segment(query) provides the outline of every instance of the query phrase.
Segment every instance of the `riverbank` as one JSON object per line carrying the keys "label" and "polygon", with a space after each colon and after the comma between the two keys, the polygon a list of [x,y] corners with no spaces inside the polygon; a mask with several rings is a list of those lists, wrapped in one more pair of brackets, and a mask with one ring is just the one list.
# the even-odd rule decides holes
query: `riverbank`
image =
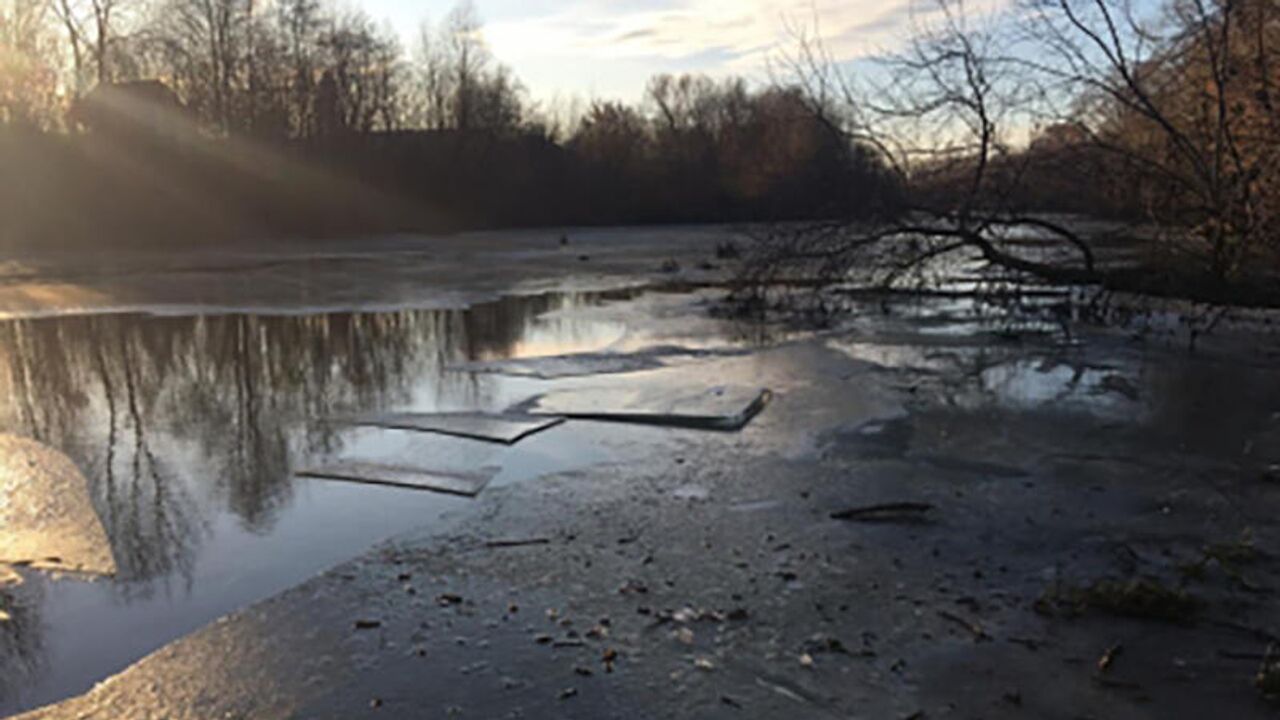
{"label": "riverbank", "polygon": [[[785,336],[742,353],[696,357],[649,370],[524,381],[524,395],[571,387],[758,385],[774,390],[774,402],[739,435],[577,422],[553,431],[578,434],[617,459],[498,485],[426,527],[173,643],[85,695],[25,717],[136,718],[426,716],[493,717],[880,717],[1266,717],[1275,712],[1254,683],[1268,645],[1280,632],[1273,592],[1280,579],[1274,548],[1280,401],[1272,341],[1260,339],[1243,355],[1230,343],[1198,350],[1077,327],[1070,337],[1042,329],[1009,330],[946,302],[884,310],[872,304],[821,336]],[[696,298],[647,308],[665,320],[703,316],[705,305]]]}

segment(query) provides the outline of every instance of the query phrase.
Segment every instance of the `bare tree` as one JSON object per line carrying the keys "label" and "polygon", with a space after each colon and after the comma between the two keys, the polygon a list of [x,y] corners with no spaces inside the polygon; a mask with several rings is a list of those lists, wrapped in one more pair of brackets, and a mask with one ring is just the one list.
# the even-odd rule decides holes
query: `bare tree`
{"label": "bare tree", "polygon": [[[1271,56],[1277,34],[1274,5],[1250,0],[1175,0],[1157,16],[1129,0],[1025,0],[1012,11],[968,8],[959,0],[942,0],[916,14],[914,31],[904,51],[879,59],[882,81],[867,87],[841,71],[813,32],[798,32],[798,49],[782,62],[789,81],[799,83],[815,114],[850,142],[875,150],[896,175],[906,197],[895,219],[868,227],[836,221],[778,234],[765,244],[748,278],[758,283],[784,275],[813,274],[821,281],[844,280],[857,268],[890,283],[944,255],[962,253],[1002,268],[1057,282],[1099,284],[1114,288],[1222,297],[1226,283],[1241,279],[1264,243],[1274,250],[1277,152],[1270,101],[1276,76]],[[1026,186],[1047,175],[1037,164],[1062,154],[1064,147],[1076,161],[1123,179],[1124,203],[1160,248],[1176,244],[1206,249],[1178,267],[1121,267],[1099,262],[1089,233],[1043,214]],[[1037,126],[1053,129],[1056,142],[1030,142]],[[1030,236],[1041,241],[1032,252],[1016,241]],[[1184,276],[1177,288],[1171,287],[1170,271]]]}
{"label": "bare tree", "polygon": [[82,95],[86,88],[85,51],[83,36],[84,32],[79,14],[73,6],[71,0],[57,0],[53,4],[54,11],[65,29],[73,64],[73,86],[76,96]]}
{"label": "bare tree", "polygon": [[462,0],[445,18],[443,34],[453,89],[450,100],[450,112],[454,127],[464,131],[471,127],[478,93],[484,75],[491,61],[490,55],[481,35],[482,24],[474,5],[470,0]]}
{"label": "bare tree", "polygon": [[15,124],[42,128],[53,124],[58,104],[57,85],[60,62],[60,51],[53,36],[48,9],[42,0],[0,0],[0,125]]}
{"label": "bare tree", "polygon": [[1150,220],[1167,229],[1163,239],[1205,259],[1213,277],[1228,280],[1246,273],[1261,253],[1273,254],[1280,224],[1274,192],[1280,179],[1280,121],[1274,109],[1274,86],[1280,79],[1275,63],[1280,53],[1280,9],[1273,3],[1255,0],[1175,0],[1155,11],[1132,0],[1097,0],[1088,4],[1054,0],[1040,0],[1025,6],[1030,37],[1045,49],[1043,58],[1023,60],[1020,67],[1076,102],[1055,108],[1055,116],[1080,128],[1085,137],[1080,144],[1109,154],[1126,170],[1143,193]]}
{"label": "bare tree", "polygon": [[496,62],[483,37],[482,24],[473,4],[464,0],[452,9],[439,28],[433,31],[429,23],[423,22],[415,55],[419,123],[432,129],[478,130],[503,132],[515,129],[524,120],[523,88],[508,68]]}
{"label": "bare tree", "polygon": [[448,125],[447,112],[449,89],[445,57],[429,22],[424,19],[419,28],[418,39],[414,52],[415,74],[414,73],[415,91],[414,99],[418,115],[416,119],[420,127],[439,131]]}
{"label": "bare tree", "polygon": [[280,36],[288,77],[283,79],[282,84],[287,87],[289,124],[295,137],[306,137],[314,133],[314,97],[317,79],[317,63],[315,57],[316,40],[321,27],[321,8],[317,0],[284,0],[276,5],[275,29]]}
{"label": "bare tree", "polygon": [[394,129],[399,121],[398,76],[400,72],[400,48],[390,31],[379,32],[365,14],[350,13],[335,20],[330,30],[321,36],[319,43],[325,54],[324,59],[328,74],[334,84],[341,127],[348,130],[365,133],[378,129]]}
{"label": "bare tree", "polygon": [[74,79],[73,86],[77,95],[83,94],[90,77],[99,84],[109,83],[116,78],[117,55],[122,52],[124,39],[120,27],[128,21],[127,16],[133,8],[126,0],[51,0],[50,6],[64,28],[72,58]]}
{"label": "bare tree", "polygon": [[249,0],[168,0],[153,29],[175,81],[186,100],[223,132],[232,131],[237,91],[248,44],[247,23]]}

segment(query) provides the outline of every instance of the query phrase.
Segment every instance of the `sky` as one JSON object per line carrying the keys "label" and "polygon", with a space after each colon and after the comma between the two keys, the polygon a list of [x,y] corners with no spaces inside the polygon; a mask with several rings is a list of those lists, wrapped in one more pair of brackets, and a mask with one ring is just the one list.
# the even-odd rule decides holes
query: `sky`
{"label": "sky", "polygon": [[[911,0],[474,0],[485,27],[484,34],[497,58],[513,68],[536,101],[566,98],[637,100],[649,76],[662,72],[696,72],[766,78],[768,59],[792,44],[787,27],[814,27],[815,19],[830,51],[838,60],[850,60],[891,47],[904,36],[910,21]],[[390,23],[410,48],[423,18],[438,22],[453,5],[454,0],[350,0],[364,8],[373,19]]]}

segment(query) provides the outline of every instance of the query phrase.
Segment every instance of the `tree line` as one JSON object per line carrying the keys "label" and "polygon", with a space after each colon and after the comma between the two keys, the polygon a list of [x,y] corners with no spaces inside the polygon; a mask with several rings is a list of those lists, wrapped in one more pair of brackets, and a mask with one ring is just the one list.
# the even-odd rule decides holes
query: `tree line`
{"label": "tree line", "polygon": [[773,220],[879,213],[894,201],[894,186],[877,154],[835,130],[796,87],[692,76],[653,77],[640,103],[599,102],[545,106],[532,101],[513,70],[492,55],[475,8],[464,0],[435,25],[424,22],[412,49],[405,51],[396,33],[357,10],[337,10],[317,0],[166,0],[146,6],[138,0],[0,0],[0,165],[20,171],[0,175],[0,241],[10,244],[144,242],[522,225]]}
{"label": "tree line", "polygon": [[[1266,296],[1280,265],[1280,7],[1271,0],[1020,0],[994,8],[950,0],[920,0],[907,43],[863,73],[829,56],[817,31],[801,32],[769,84],[691,76],[655,76],[639,102],[549,106],[532,102],[514,71],[493,57],[474,7],[462,3],[404,50],[395,34],[357,11],[338,11],[313,0],[73,0],[0,0],[0,168],[0,213],[0,239],[8,243],[166,241],[522,225],[822,219],[806,237],[785,237],[766,261],[768,277],[791,256],[805,272],[840,277],[854,267],[877,267],[890,277],[949,252],[977,252],[988,261],[1045,278],[1166,292],[1194,286],[1199,297]],[[1140,262],[1112,263],[1096,237],[1044,212],[1080,213],[1118,220],[1126,249]],[[1004,241],[1032,229],[1067,251],[1031,257]]]}

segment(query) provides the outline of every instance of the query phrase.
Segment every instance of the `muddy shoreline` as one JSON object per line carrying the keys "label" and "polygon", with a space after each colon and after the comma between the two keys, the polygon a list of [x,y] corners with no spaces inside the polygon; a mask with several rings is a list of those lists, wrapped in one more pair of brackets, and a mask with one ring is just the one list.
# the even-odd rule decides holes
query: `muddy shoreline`
{"label": "muddy shoreline", "polygon": [[[1280,376],[1275,339],[1243,328],[1218,328],[1190,352],[1178,325],[1161,332],[1009,321],[950,297],[904,303],[858,302],[821,330],[779,323],[761,327],[712,318],[715,294],[634,290],[585,302],[537,304],[494,349],[408,365],[406,373],[466,380],[467,393],[414,402],[514,407],[547,392],[743,385],[770,388],[773,400],[742,432],[725,433],[574,420],[494,455],[480,455],[463,440],[341,438],[346,447],[505,466],[476,500],[451,503],[356,558],[174,641],[83,694],[20,718],[541,717],[1031,717],[1064,718],[1270,717],[1277,708],[1255,684],[1269,646],[1280,634],[1275,515],[1280,506]],[[582,283],[554,249],[538,247],[545,278],[528,286]],[[618,273],[652,266],[668,245],[614,250]],[[325,523],[356,522],[362,488],[351,488]],[[332,301],[364,291],[334,291],[323,272],[318,286]],[[710,246],[694,245],[683,262],[692,267]],[[461,337],[474,346],[477,319]],[[507,257],[514,270],[528,254]]]}
{"label": "muddy shoreline", "polygon": [[[642,382],[696,382],[700,378],[747,377],[777,389],[774,404],[740,435],[717,435],[649,428],[618,431],[650,449],[646,463],[607,464],[498,488],[450,516],[447,526],[413,533],[173,644],[87,694],[27,717],[771,717],[798,712],[810,717],[1267,717],[1275,710],[1254,686],[1259,661],[1280,621],[1271,595],[1276,582],[1274,513],[1280,489],[1264,477],[1279,433],[1269,367],[1242,371],[1233,360],[1089,337],[1065,347],[1041,337],[989,347],[964,333],[938,335],[933,321],[897,321],[892,343],[867,326],[732,357],[633,374]],[[1122,583],[1138,577],[1196,600],[1185,615],[1160,616],[1070,594],[1106,580]],[[907,501],[932,507],[927,516],[867,522],[831,518],[847,508]],[[1201,393],[1184,384],[1210,383]]]}

